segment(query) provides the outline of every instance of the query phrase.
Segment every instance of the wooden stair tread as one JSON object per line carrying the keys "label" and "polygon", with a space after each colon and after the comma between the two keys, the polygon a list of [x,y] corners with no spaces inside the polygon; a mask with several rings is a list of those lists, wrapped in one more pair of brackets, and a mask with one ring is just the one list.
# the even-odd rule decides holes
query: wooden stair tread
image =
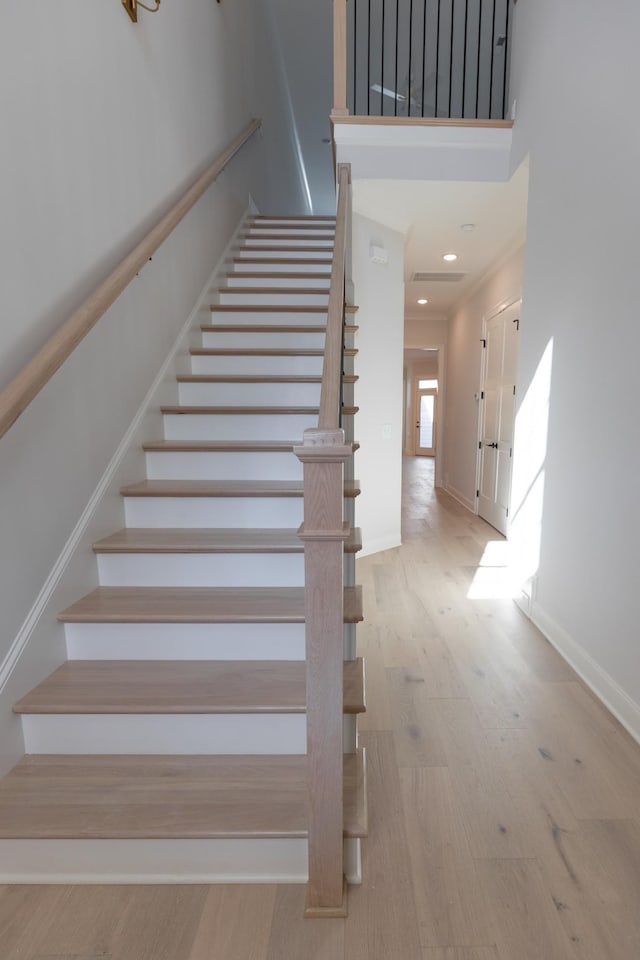
{"label": "wooden stair tread", "polygon": [[[181,374],[176,377],[178,382],[189,383],[322,383],[322,375],[284,375],[262,374],[221,374],[217,375],[201,374]],[[359,377],[355,375],[343,375],[342,379],[344,383],[355,383]]]}
{"label": "wooden stair tread", "polygon": [[300,233],[293,229],[289,228],[283,229],[279,232],[267,233],[244,232],[237,235],[237,240],[242,241],[270,241],[274,240],[281,241],[305,241],[311,243],[314,241],[324,244],[328,241],[333,241],[335,237],[335,228],[327,226],[326,228],[322,227],[317,227],[314,235],[310,236],[305,233]]}
{"label": "wooden stair tread", "polygon": [[[323,273],[319,272],[271,272],[249,271],[236,271],[225,272],[222,275],[228,278],[245,279],[280,279],[285,280],[290,279],[319,280],[330,281],[331,276],[330,272]],[[224,286],[225,291],[230,288]]]}
{"label": "wooden stair tread", "polygon": [[292,325],[248,324],[201,324],[200,328],[202,332],[209,333],[272,333],[321,334],[326,332],[326,324],[320,325]]}
{"label": "wooden stair tread", "polygon": [[[306,709],[306,661],[229,661],[71,660],[62,665],[14,705],[13,713],[47,715],[100,715],[109,714],[126,715],[286,713],[304,713]],[[364,669],[362,659],[344,662],[343,708],[345,713],[354,714],[364,712]]]}
{"label": "wooden stair tread", "polygon": [[324,348],[289,348],[285,347],[267,348],[263,347],[243,348],[226,347],[214,348],[203,348],[191,348],[190,354],[194,356],[253,356],[276,357],[285,356],[289,357],[300,356],[311,356],[324,357]]}
{"label": "wooden stair tread", "polygon": [[[290,246],[271,244],[266,243],[257,245],[246,242],[242,246],[234,248],[234,252],[243,251],[247,251],[252,253],[279,252],[292,254],[299,253],[332,253],[332,248],[325,243],[321,244],[295,244]],[[314,238],[307,238],[306,239],[311,240]]]}
{"label": "wooden stair tread", "polygon": [[[98,587],[60,613],[57,618],[62,622],[157,623],[304,623],[304,587],[294,587]],[[362,620],[361,589],[357,586],[344,589],[344,622],[354,623]]]}
{"label": "wooden stair tread", "polygon": [[[268,553],[304,553],[304,545],[295,528],[128,528],[124,528],[94,543],[93,550],[97,553]],[[357,553],[363,547],[360,528],[350,528],[344,547],[346,553]]]}
{"label": "wooden stair tread", "polygon": [[250,258],[240,257],[234,257],[230,259],[232,263],[253,264],[286,265],[291,264],[298,265],[317,264],[325,265],[329,267],[333,264],[331,257],[323,259],[292,257],[283,258],[273,257],[254,257]]}
{"label": "wooden stair tread", "polygon": [[[145,480],[121,487],[120,492],[123,497],[158,497],[165,498],[184,497],[188,498],[211,497],[303,497],[303,481],[225,480]],[[347,499],[360,495],[360,486],[358,480],[344,480],[344,494]]]}
{"label": "wooden stair tread", "polygon": [[251,220],[261,221],[262,220],[276,220],[295,221],[299,220],[306,221],[325,221],[336,222],[336,215],[294,215],[290,216],[279,214],[270,215],[264,214],[254,214]]}
{"label": "wooden stair tread", "polygon": [[292,453],[294,448],[302,443],[300,438],[296,440],[275,440],[271,441],[257,440],[233,441],[235,440],[213,441],[185,440],[187,441],[169,440],[147,441],[141,446],[145,452],[266,452],[272,453],[277,452]]}
{"label": "wooden stair tread", "polygon": [[245,295],[282,294],[298,294],[305,295],[310,294],[324,295],[328,296],[329,290],[328,285],[326,289],[316,288],[307,288],[295,286],[283,287],[249,287],[247,286],[235,287],[224,286],[216,288],[218,293],[229,294],[241,296]]}
{"label": "wooden stair tread", "polygon": [[318,313],[327,314],[327,305],[302,304],[298,305],[286,304],[210,304],[208,309],[213,312],[252,312],[273,313],[278,314],[290,312],[301,313]]}
{"label": "wooden stair tread", "polygon": [[[105,839],[130,838],[143,839],[307,837],[307,756],[245,756],[27,755],[0,782],[0,837],[4,839]],[[344,837],[361,837],[367,834],[366,763],[363,751],[344,756]]]}
{"label": "wooden stair tread", "polygon": [[[190,349],[190,354],[194,356],[263,356],[267,357],[292,356],[324,356],[324,348],[239,348],[227,347],[213,348],[195,347]],[[354,348],[344,348],[343,355],[350,357],[357,355],[358,350]]]}
{"label": "wooden stair tread", "polygon": [[[255,415],[311,415],[318,414],[319,406],[258,406],[248,405],[233,406],[181,405],[167,405],[161,407],[161,413],[172,415],[244,415],[248,414]],[[342,405],[342,415],[352,415],[359,409],[355,407]]]}

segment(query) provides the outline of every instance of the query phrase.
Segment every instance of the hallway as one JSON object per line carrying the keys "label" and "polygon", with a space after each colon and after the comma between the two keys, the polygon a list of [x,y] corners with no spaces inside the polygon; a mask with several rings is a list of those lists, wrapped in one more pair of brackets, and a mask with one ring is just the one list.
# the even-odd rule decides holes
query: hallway
{"label": "hallway", "polygon": [[364,885],[351,889],[348,920],[302,921],[303,888],[290,886],[26,887],[0,888],[0,939],[2,960],[254,960],[636,960],[640,952],[640,749],[591,695],[513,603],[502,577],[504,541],[494,530],[432,485],[433,460],[416,458],[405,461],[404,546],[358,561],[358,578],[364,587],[366,621],[359,629],[359,652],[366,657],[368,710],[359,723],[368,756],[370,836],[363,844]]}

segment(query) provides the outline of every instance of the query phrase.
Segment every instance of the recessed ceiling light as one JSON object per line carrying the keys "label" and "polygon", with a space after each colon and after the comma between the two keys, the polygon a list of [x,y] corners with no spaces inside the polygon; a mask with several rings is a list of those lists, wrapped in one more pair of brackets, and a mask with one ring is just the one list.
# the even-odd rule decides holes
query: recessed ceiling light
{"label": "recessed ceiling light", "polygon": [[428,300],[423,298],[417,300],[417,303],[421,305],[424,305],[428,303]]}
{"label": "recessed ceiling light", "polygon": [[467,232],[471,232],[476,229],[475,228],[476,225],[473,223],[465,223],[461,225],[460,229],[463,231]]}
{"label": "recessed ceiling light", "polygon": [[443,255],[442,259],[448,262],[452,262],[456,260],[457,260],[457,255],[454,253],[448,253]]}

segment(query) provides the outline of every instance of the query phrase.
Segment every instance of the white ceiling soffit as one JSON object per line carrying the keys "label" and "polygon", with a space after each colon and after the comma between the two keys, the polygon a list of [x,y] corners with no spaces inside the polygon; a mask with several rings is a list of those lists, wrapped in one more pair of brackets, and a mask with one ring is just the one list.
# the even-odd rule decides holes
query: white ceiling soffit
{"label": "white ceiling soffit", "polygon": [[[528,183],[528,167],[523,163],[509,182],[495,183],[425,181],[356,180],[353,185],[353,211],[405,234],[405,311],[415,316],[430,312],[449,312],[497,262],[521,246],[525,238]],[[440,279],[414,280],[414,274],[437,274]],[[448,265],[442,258],[444,253],[457,253],[457,260]],[[442,279],[446,274],[464,275],[454,283]],[[418,298],[428,298],[428,306],[417,305]],[[473,230],[462,230],[463,225],[474,224]]]}

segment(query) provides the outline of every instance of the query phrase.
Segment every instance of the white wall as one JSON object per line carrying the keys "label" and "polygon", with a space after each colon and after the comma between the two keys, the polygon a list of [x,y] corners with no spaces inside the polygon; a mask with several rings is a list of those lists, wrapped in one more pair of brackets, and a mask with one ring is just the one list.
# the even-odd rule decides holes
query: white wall
{"label": "white wall", "polygon": [[[356,358],[355,370],[359,377],[355,390],[355,401],[360,409],[355,420],[355,439],[362,444],[355,457],[355,473],[362,485],[362,492],[356,503],[356,519],[363,532],[363,553],[371,553],[401,545],[401,471],[403,408],[403,318],[404,302],[403,257],[404,242],[402,235],[355,213],[353,220],[353,256],[352,269],[356,301],[360,308],[357,318],[359,329],[356,342],[359,352]],[[387,264],[372,263],[368,252],[371,244],[384,247],[389,255]]]}
{"label": "white wall", "polygon": [[[536,540],[539,522],[541,538],[538,562],[534,615],[552,641],[559,645],[640,739],[640,666],[637,611],[640,453],[638,422],[638,358],[640,354],[640,325],[638,321],[638,166],[640,159],[640,129],[638,122],[640,7],[635,0],[622,0],[613,7],[592,1],[581,4],[578,17],[574,5],[541,0],[519,3],[515,9],[512,92],[517,101],[514,164],[530,153],[530,197],[519,364],[520,408],[515,453],[523,523],[518,531],[521,546]],[[528,457],[526,440],[537,423],[538,440],[544,440],[548,403],[548,438],[538,458]],[[527,511],[527,490],[532,486],[540,501]],[[550,356],[550,385],[546,390],[544,368]]]}
{"label": "white wall", "polygon": [[450,323],[447,356],[447,390],[445,406],[444,487],[471,510],[475,501],[479,402],[474,396],[480,392],[481,366],[481,343],[483,318],[487,317],[501,305],[517,299],[521,293],[524,250],[521,248],[499,264],[453,312]]}
{"label": "white wall", "polygon": [[[0,155],[0,269],[2,273],[3,317],[0,327],[0,389],[179,194],[255,114],[265,117],[264,137],[256,136],[194,209],[0,443],[0,608],[4,616],[0,645],[0,688],[4,676],[1,668],[62,549],[248,203],[250,192],[262,206],[302,205],[299,171],[290,149],[269,28],[260,4],[239,0],[219,5],[208,0],[193,0],[187,7],[167,2],[155,16],[141,11],[139,24],[133,26],[117,0],[59,0],[54,4],[4,4],[0,13],[0,108],[3,148]],[[36,672],[63,658],[62,638],[52,613]],[[5,713],[0,718],[6,755],[20,752],[19,731]],[[76,586],[95,583],[95,565],[88,551]]]}

